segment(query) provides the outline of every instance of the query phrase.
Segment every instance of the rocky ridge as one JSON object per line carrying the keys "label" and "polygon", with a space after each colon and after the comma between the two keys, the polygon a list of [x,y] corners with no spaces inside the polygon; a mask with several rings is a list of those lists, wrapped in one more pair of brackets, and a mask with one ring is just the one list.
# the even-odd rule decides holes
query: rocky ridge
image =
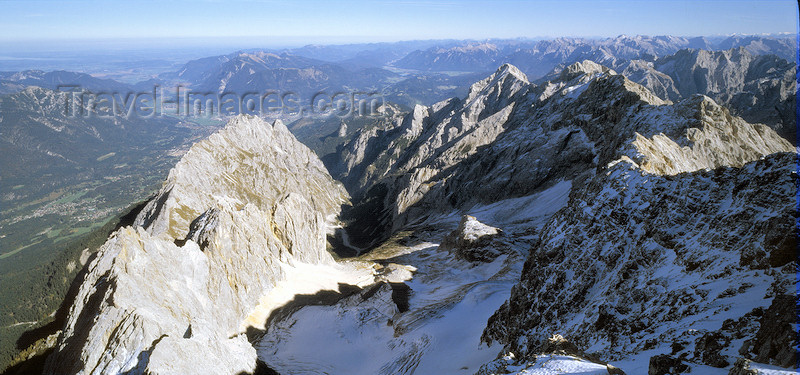
{"label": "rocky ridge", "polygon": [[[395,74],[378,67],[348,69],[352,66],[298,56],[284,52],[262,51],[240,52],[231,54],[204,58],[188,62],[179,71],[163,74],[158,78],[170,83],[188,83],[195,93],[214,94],[235,93],[241,96],[252,94],[255,87],[278,92],[282,95],[291,92],[294,96],[294,100],[306,100],[321,92],[331,95],[346,88],[357,88],[362,90],[373,89]],[[260,95],[270,92],[256,93]]]}
{"label": "rocky ridge", "polygon": [[473,85],[466,99],[452,99],[427,107],[417,106],[403,121],[391,128],[357,135],[341,152],[342,164],[353,167],[339,175],[346,184],[359,181],[349,189],[359,201],[383,215],[377,228],[396,230],[433,213],[525,195],[551,186],[559,181],[586,177],[621,159],[629,160],[649,172],[674,174],[729,165],[738,166],[771,153],[792,150],[792,146],[765,125],[750,125],[707,97],[695,96],[676,104],[660,99],[646,88],[589,60],[565,68],[555,80],[532,85],[518,69],[506,64],[488,78]]}
{"label": "rocky ridge", "polygon": [[633,77],[628,77],[652,89],[661,97],[675,101],[696,94],[706,95],[730,109],[735,115],[740,116],[749,122],[768,124],[785,138],[794,141],[796,126],[795,106],[796,98],[796,65],[774,55],[755,55],[743,47],[734,49],[718,51],[689,49],[679,51],[673,55],[663,57],[653,62],[648,73],[653,77],[646,77],[641,81]]}
{"label": "rocky ridge", "polygon": [[294,138],[280,121],[270,124],[256,118],[241,116],[232,120],[223,130],[196,144],[172,170],[161,191],[137,217],[135,226],[119,229],[99,251],[95,260],[91,262],[54,353],[48,358],[47,373],[190,373],[201,367],[215,374],[251,372],[256,366],[256,353],[244,335],[244,321],[266,293],[284,277],[284,269],[295,263],[334,263],[326,248],[326,235],[341,206],[348,198],[342,186],[332,180],[314,154]]}
{"label": "rocky ridge", "polygon": [[[381,191],[394,228],[436,225],[434,212],[448,212],[540,191],[562,180],[580,181],[567,206],[549,221],[532,251],[513,298],[493,316],[483,336],[487,343],[497,340],[518,357],[514,365],[534,360],[543,339],[553,334],[564,334],[597,359],[620,360],[672,344],[667,355],[675,363],[723,367],[732,365],[740,354],[754,359],[763,347],[793,347],[789,339],[768,344],[742,344],[757,338],[759,312],[789,292],[789,280],[794,268],[790,218],[796,177],[792,174],[793,154],[767,155],[793,151],[792,145],[767,126],[749,124],[702,94],[675,103],[658,98],[649,89],[588,60],[565,68],[555,80],[532,85],[508,66],[473,86],[464,102],[453,99],[428,108],[418,107],[397,127],[382,134],[396,137],[377,141],[389,147],[375,160],[390,160],[371,176],[386,176],[366,192]],[[788,366],[783,354],[772,354],[758,360]],[[482,108],[479,118],[496,120],[467,122],[471,108]],[[592,254],[573,249],[587,243]],[[465,144],[474,146],[471,155],[463,155]],[[710,315],[719,319],[702,325]],[[524,155],[537,155],[535,163]]]}

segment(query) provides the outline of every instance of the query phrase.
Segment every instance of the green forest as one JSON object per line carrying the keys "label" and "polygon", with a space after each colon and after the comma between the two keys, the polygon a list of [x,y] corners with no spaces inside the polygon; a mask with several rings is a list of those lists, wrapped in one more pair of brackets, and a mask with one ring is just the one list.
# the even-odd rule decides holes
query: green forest
{"label": "green forest", "polygon": [[112,232],[123,226],[132,224],[136,214],[145,204],[139,203],[127,209],[122,213],[108,220],[98,229],[74,239],[60,248],[54,244],[40,244],[60,251],[53,251],[54,259],[31,268],[15,264],[25,271],[19,272],[4,269],[0,276],[0,301],[16,301],[16,304],[5,304],[0,319],[0,370],[13,365],[19,353],[37,341],[57,331],[64,324],[67,311],[77,289],[73,282],[88,262],[81,267],[80,262],[81,255],[91,254],[89,261]]}

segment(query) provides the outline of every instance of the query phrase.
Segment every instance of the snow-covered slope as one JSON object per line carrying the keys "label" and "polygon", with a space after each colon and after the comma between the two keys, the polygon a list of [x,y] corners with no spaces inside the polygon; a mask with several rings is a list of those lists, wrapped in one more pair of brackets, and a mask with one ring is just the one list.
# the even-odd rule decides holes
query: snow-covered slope
{"label": "snow-covered slope", "polygon": [[794,296],[796,241],[793,234],[796,185],[795,154],[774,154],[739,168],[726,167],[665,177],[647,173],[627,163],[619,163],[572,192],[568,205],[549,221],[527,259],[519,285],[514,287],[511,298],[490,320],[482,340],[501,343],[519,359],[533,360],[548,337],[559,333],[593,356],[607,360],[642,359],[664,353],[688,363],[728,368],[741,356],[793,367],[793,340],[776,332],[793,329],[790,323],[771,329],[770,311],[781,296]]}
{"label": "snow-covered slope", "polygon": [[[509,297],[510,288],[519,278],[524,257],[536,232],[552,214],[566,203],[571,184],[565,182],[538,194],[499,202],[470,210],[457,226],[460,216],[456,213],[431,219],[422,230],[401,232],[369,253],[348,261],[374,264],[377,283],[326,304],[324,293],[296,299],[306,303],[291,314],[275,314],[256,345],[259,359],[281,374],[473,374],[485,363],[494,359],[501,348],[498,344],[490,347],[479,342],[486,319]],[[471,240],[451,243],[446,249],[438,243],[450,236]],[[465,252],[484,255],[479,259],[456,256]],[[499,237],[497,228],[490,229],[476,218],[503,229]],[[538,211],[548,205],[550,212]]]}

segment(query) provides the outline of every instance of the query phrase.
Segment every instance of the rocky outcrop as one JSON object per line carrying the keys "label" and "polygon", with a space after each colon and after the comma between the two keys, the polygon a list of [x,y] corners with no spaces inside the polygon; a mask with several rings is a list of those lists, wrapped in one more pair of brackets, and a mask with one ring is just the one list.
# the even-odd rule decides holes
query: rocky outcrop
{"label": "rocky outcrop", "polygon": [[506,245],[496,242],[496,238],[503,236],[503,231],[497,228],[482,223],[472,216],[468,215],[464,215],[461,220],[457,229],[452,232],[445,237],[440,245],[441,249],[453,251],[456,257],[470,261],[490,262],[499,256]]}
{"label": "rocky outcrop", "polygon": [[48,358],[47,373],[83,373],[88,374],[127,373],[195,373],[199,367],[212,373],[229,374],[252,371],[256,365],[256,353],[244,335],[246,318],[259,302],[259,298],[284,277],[283,267],[296,263],[334,263],[326,248],[326,235],[329,221],[334,220],[347,195],[341,185],[333,181],[313,153],[297,141],[279,121],[269,124],[257,118],[242,116],[235,118],[221,131],[194,145],[172,170],[162,189],[137,217],[135,226],[119,229],[99,251],[95,260],[91,262],[54,353]]}
{"label": "rocky outcrop", "polygon": [[[708,97],[698,95],[684,101],[666,110],[666,117],[691,121],[691,127],[678,136],[683,125],[671,123],[669,119],[659,124],[663,132],[647,137],[638,132],[632,144],[635,149],[627,155],[640,163],[640,167],[645,171],[658,174],[673,174],[704,169],[712,169],[723,166],[731,166],[740,167],[745,163],[776,152],[793,150],[791,144],[764,125],[752,125],[737,117],[732,116],[725,108],[718,105]],[[644,121],[652,121],[652,113],[644,113],[649,118]],[[634,115],[635,121],[639,121],[638,115]],[[663,133],[672,133],[672,137]]]}
{"label": "rocky outcrop", "polygon": [[667,354],[662,354],[651,357],[649,361],[648,371],[648,375],[663,375],[680,374],[685,372],[690,369],[686,364],[682,363],[681,359],[673,357]]}
{"label": "rocky outcrop", "polygon": [[[795,153],[780,153],[746,164],[740,168],[722,167],[709,171],[698,171],[671,176],[661,176],[644,172],[628,163],[618,163],[589,181],[583,189],[573,190],[569,204],[551,219],[526,261],[520,283],[512,289],[512,296],[489,321],[482,340],[502,343],[506,350],[522,357],[536,355],[549,335],[559,333],[590,353],[598,353],[604,360],[612,360],[645,350],[665,346],[684,361],[720,366],[730,365],[735,359],[725,356],[737,340],[759,337],[750,309],[767,307],[785,293],[793,293],[795,258],[786,254],[794,252]],[[775,351],[759,360],[784,358]],[[659,358],[650,364],[659,369],[665,369]],[[792,348],[785,341],[781,347]],[[794,315],[784,313],[788,320]]]}
{"label": "rocky outcrop", "polygon": [[681,99],[681,94],[675,86],[673,79],[668,75],[657,70],[652,62],[641,60],[632,60],[621,67],[621,72],[625,77],[646,87],[659,97],[666,100],[677,101]]}
{"label": "rocky outcrop", "polygon": [[[789,368],[796,366],[798,362],[798,337],[797,332],[793,327],[796,322],[795,318],[797,297],[793,294],[776,295],[771,304],[764,312],[759,322],[759,328],[751,342],[746,343],[739,352],[757,362],[771,364]],[[786,244],[791,248],[796,248],[796,244]],[[786,255],[792,255],[789,248]]]}

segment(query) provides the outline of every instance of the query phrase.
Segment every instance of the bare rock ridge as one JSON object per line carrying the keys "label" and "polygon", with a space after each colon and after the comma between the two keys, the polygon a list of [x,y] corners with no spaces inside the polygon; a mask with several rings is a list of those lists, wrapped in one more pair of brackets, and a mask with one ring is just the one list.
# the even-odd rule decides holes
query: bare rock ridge
{"label": "bare rock ridge", "polygon": [[244,320],[266,292],[284,277],[283,266],[297,262],[312,263],[334,263],[326,248],[326,229],[348,197],[342,186],[331,178],[313,152],[297,141],[280,121],[270,124],[254,117],[240,116],[233,119],[223,130],[194,146],[172,170],[161,191],[139,215],[133,227],[125,227],[114,233],[91,264],[53,354],[48,359],[47,374],[70,373],[194,373],[200,368],[210,373],[229,374],[254,371],[257,354],[244,335]]}
{"label": "bare rock ridge", "polygon": [[[450,99],[429,107],[417,106],[405,119],[380,130],[362,131],[340,154],[350,169],[351,191],[360,196],[354,208],[374,223],[377,212],[384,221],[367,236],[375,239],[398,230],[424,232],[476,207],[487,207],[499,201],[513,202],[566,187],[569,202],[545,199],[525,211],[528,218],[503,224],[522,223],[507,235],[466,215],[451,234],[442,233],[439,250],[449,250],[449,257],[468,261],[477,269],[502,257],[504,245],[528,246],[530,251],[519,282],[508,301],[491,317],[482,337],[485,343],[502,345],[501,359],[489,363],[478,373],[525,373],[523,369],[554,359],[542,354],[582,356],[600,362],[623,360],[643,364],[636,373],[647,373],[648,361],[657,372],[665,368],[701,371],[701,365],[729,368],[741,358],[788,367],[794,355],[791,335],[777,334],[791,319],[767,319],[763,317],[785,316],[796,264],[792,217],[796,178],[792,145],[767,126],[747,123],[707,96],[696,95],[674,103],[602,65],[587,61],[567,67],[550,81],[534,84],[508,64],[471,87],[465,99]],[[290,363],[291,355],[272,355],[291,349],[270,347],[284,340],[303,340],[293,335],[291,326],[307,333],[308,317],[321,318],[319,310],[308,310],[283,322],[259,353],[289,372],[305,365]],[[550,205],[558,207],[542,217],[544,227],[524,227],[536,211],[547,211]],[[570,349],[565,353],[548,346],[548,338],[564,336]],[[339,317],[357,313],[358,308],[341,304],[326,313]],[[425,349],[414,349],[415,360],[405,369],[424,362]],[[593,363],[590,368],[620,374],[616,367]],[[287,347],[303,347],[297,341]],[[371,323],[356,326],[367,329]]]}
{"label": "bare rock ridge", "polygon": [[[745,47],[741,47],[715,51],[693,47],[664,54],[638,57],[633,56],[629,59],[615,58],[613,54],[606,56],[587,56],[588,60],[614,68],[627,78],[648,88],[661,99],[677,102],[697,94],[709,96],[719,104],[725,106],[733,113],[751,123],[762,123],[768,125],[786,139],[795,142],[796,118],[794,110],[796,99],[796,67],[793,56],[787,60],[772,54],[761,54],[752,52]],[[559,66],[536,82],[558,79],[567,67]]]}
{"label": "bare rock ridge", "polygon": [[[796,358],[792,335],[767,336],[787,323],[767,324],[762,315],[778,316],[781,302],[792,295],[796,242],[792,233],[796,176],[794,147],[768,126],[747,123],[705,95],[695,95],[674,104],[609,69],[589,61],[568,66],[555,80],[530,85],[506,66],[472,87],[466,100],[448,100],[428,108],[418,107],[400,124],[420,124],[411,131],[386,131],[377,143],[389,146],[373,160],[383,160],[371,170],[375,185],[366,188],[366,199],[380,198],[387,225],[381,231],[433,224],[436,212],[449,212],[539,191],[567,179],[575,187],[566,206],[547,222],[532,250],[510,300],[490,319],[483,338],[487,343],[500,342],[514,360],[488,365],[517,368],[536,361],[548,337],[562,334],[589,356],[607,361],[633,358],[652,348],[669,353],[656,360],[686,369],[697,364],[727,368],[741,357],[788,368]],[[453,248],[470,219],[466,218],[458,230],[443,240],[443,248]],[[480,108],[482,121],[468,122],[472,108]]]}
{"label": "bare rock ridge", "polygon": [[[530,194],[560,181],[587,177],[620,160],[629,160],[649,173],[674,174],[724,166],[739,166],[775,152],[793,150],[792,145],[766,126],[749,124],[706,96],[693,96],[676,104],[662,99],[646,88],[609,69],[591,61],[584,61],[565,68],[554,80],[532,85],[518,69],[506,64],[489,77],[473,85],[466,99],[449,99],[427,108],[418,106],[401,122],[387,129],[360,133],[340,153],[342,164],[352,167],[336,176],[347,184],[358,202],[349,217],[361,215],[359,205],[370,214],[370,222],[356,224],[365,239],[380,240],[381,235],[416,222],[433,213]],[[378,221],[374,220],[374,212],[382,213]],[[381,144],[379,151],[367,149]]]}

